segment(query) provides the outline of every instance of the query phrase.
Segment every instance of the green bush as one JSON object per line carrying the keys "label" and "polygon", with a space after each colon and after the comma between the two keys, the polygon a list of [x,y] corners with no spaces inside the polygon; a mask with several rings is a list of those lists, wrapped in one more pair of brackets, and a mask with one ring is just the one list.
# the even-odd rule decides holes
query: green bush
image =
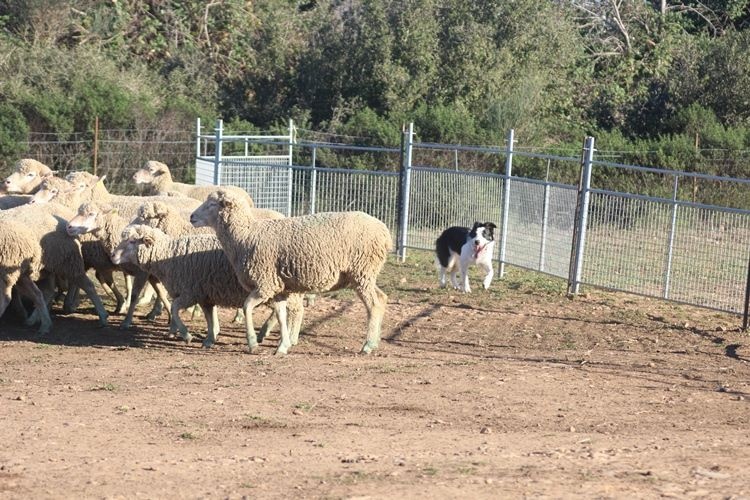
{"label": "green bush", "polygon": [[14,106],[8,103],[0,103],[0,163],[4,158],[8,158],[7,164],[26,150],[24,142],[28,140],[29,129],[25,119],[21,111]]}

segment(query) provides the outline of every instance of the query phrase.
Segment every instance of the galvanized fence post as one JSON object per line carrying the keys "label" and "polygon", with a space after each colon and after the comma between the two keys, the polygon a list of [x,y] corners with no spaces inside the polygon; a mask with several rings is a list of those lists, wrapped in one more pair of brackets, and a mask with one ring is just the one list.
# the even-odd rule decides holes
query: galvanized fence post
{"label": "galvanized fence post", "polygon": [[544,271],[546,262],[546,244],[548,228],[550,195],[549,174],[549,170],[550,160],[548,160],[547,177],[546,175],[543,194],[543,202],[542,225],[540,246],[539,267],[539,271]]}
{"label": "galvanized fence post", "polygon": [[505,269],[508,225],[510,201],[510,182],[512,171],[513,150],[514,140],[514,129],[510,129],[507,138],[505,172],[503,184],[503,206],[501,226],[501,231],[499,257],[499,269],[498,274],[501,279],[504,275]]}
{"label": "galvanized fence post", "polygon": [[216,186],[220,185],[221,181],[222,152],[223,128],[223,119],[218,119],[216,123],[215,132],[215,145],[214,168],[214,177],[213,181]]}
{"label": "galvanized fence post", "polygon": [[316,190],[317,178],[316,159],[316,155],[317,147],[313,146],[312,151],[312,165],[310,187],[310,213],[315,215],[316,211]]}
{"label": "galvanized fence post", "polygon": [[196,120],[196,159],[201,156],[201,120],[199,116]]}
{"label": "galvanized fence post", "polygon": [[574,232],[574,238],[572,250],[573,258],[573,263],[568,281],[568,292],[573,295],[578,294],[582,275],[583,262],[590,193],[592,163],[594,150],[594,138],[590,136],[585,139],[583,151],[583,155],[581,175],[579,186],[576,220],[576,228]]}
{"label": "galvanized fence post", "polygon": [[294,179],[293,170],[293,154],[294,132],[293,120],[289,118],[289,134],[288,153],[289,155],[288,168],[287,211],[287,216],[292,217],[293,186]]}
{"label": "galvanized fence post", "polygon": [[675,174],[674,179],[672,205],[671,224],[668,239],[668,250],[666,260],[664,280],[664,289],[663,296],[666,300],[669,298],[671,279],[671,273],[673,257],[674,241],[676,229],[678,206],[677,200],[678,196],[678,181],[679,177]]}
{"label": "galvanized fence post", "polygon": [[412,121],[409,125],[404,138],[402,173],[403,178],[401,187],[402,193],[401,201],[400,228],[399,233],[400,239],[398,247],[400,260],[404,262],[406,257],[406,253],[409,213],[410,185],[411,181],[411,169],[414,126]]}
{"label": "galvanized fence post", "polygon": [[744,301],[743,308],[743,317],[742,332],[747,331],[750,312],[750,256],[748,259],[748,269],[746,281],[746,285]]}

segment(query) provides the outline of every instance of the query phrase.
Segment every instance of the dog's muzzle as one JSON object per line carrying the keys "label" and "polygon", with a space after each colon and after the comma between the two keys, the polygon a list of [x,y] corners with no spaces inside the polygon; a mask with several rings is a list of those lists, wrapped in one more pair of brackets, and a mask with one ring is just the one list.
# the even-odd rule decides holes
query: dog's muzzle
{"label": "dog's muzzle", "polygon": [[486,246],[487,245],[481,245],[478,241],[474,241],[474,250],[473,255],[475,259],[483,252]]}

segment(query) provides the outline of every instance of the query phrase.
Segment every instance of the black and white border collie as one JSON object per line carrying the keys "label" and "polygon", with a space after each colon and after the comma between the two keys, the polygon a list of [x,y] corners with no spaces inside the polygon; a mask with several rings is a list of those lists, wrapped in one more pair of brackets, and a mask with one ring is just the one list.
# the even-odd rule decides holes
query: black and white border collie
{"label": "black and white border collie", "polygon": [[[440,285],[443,289],[446,285],[446,273],[450,273],[451,283],[455,289],[459,289],[466,293],[471,291],[468,279],[468,269],[471,264],[477,264],[485,273],[483,284],[484,289],[488,289],[494,274],[492,259],[494,251],[494,230],[497,226],[491,222],[475,222],[472,228],[460,227],[451,227],[445,230],[435,241],[436,258],[438,269]],[[462,282],[459,286],[456,274],[460,269]]]}

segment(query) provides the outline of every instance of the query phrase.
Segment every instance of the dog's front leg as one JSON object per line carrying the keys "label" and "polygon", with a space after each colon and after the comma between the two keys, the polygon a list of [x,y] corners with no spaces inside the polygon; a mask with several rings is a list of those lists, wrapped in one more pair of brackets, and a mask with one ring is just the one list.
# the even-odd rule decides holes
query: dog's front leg
{"label": "dog's front leg", "polygon": [[492,263],[483,263],[478,265],[484,269],[486,274],[483,280],[483,286],[486,291],[490,287],[491,282],[494,275],[494,271]]}
{"label": "dog's front leg", "polygon": [[470,293],[471,291],[469,283],[468,270],[468,262],[463,262],[462,260],[461,265],[461,277],[462,283],[461,290],[465,293]]}

